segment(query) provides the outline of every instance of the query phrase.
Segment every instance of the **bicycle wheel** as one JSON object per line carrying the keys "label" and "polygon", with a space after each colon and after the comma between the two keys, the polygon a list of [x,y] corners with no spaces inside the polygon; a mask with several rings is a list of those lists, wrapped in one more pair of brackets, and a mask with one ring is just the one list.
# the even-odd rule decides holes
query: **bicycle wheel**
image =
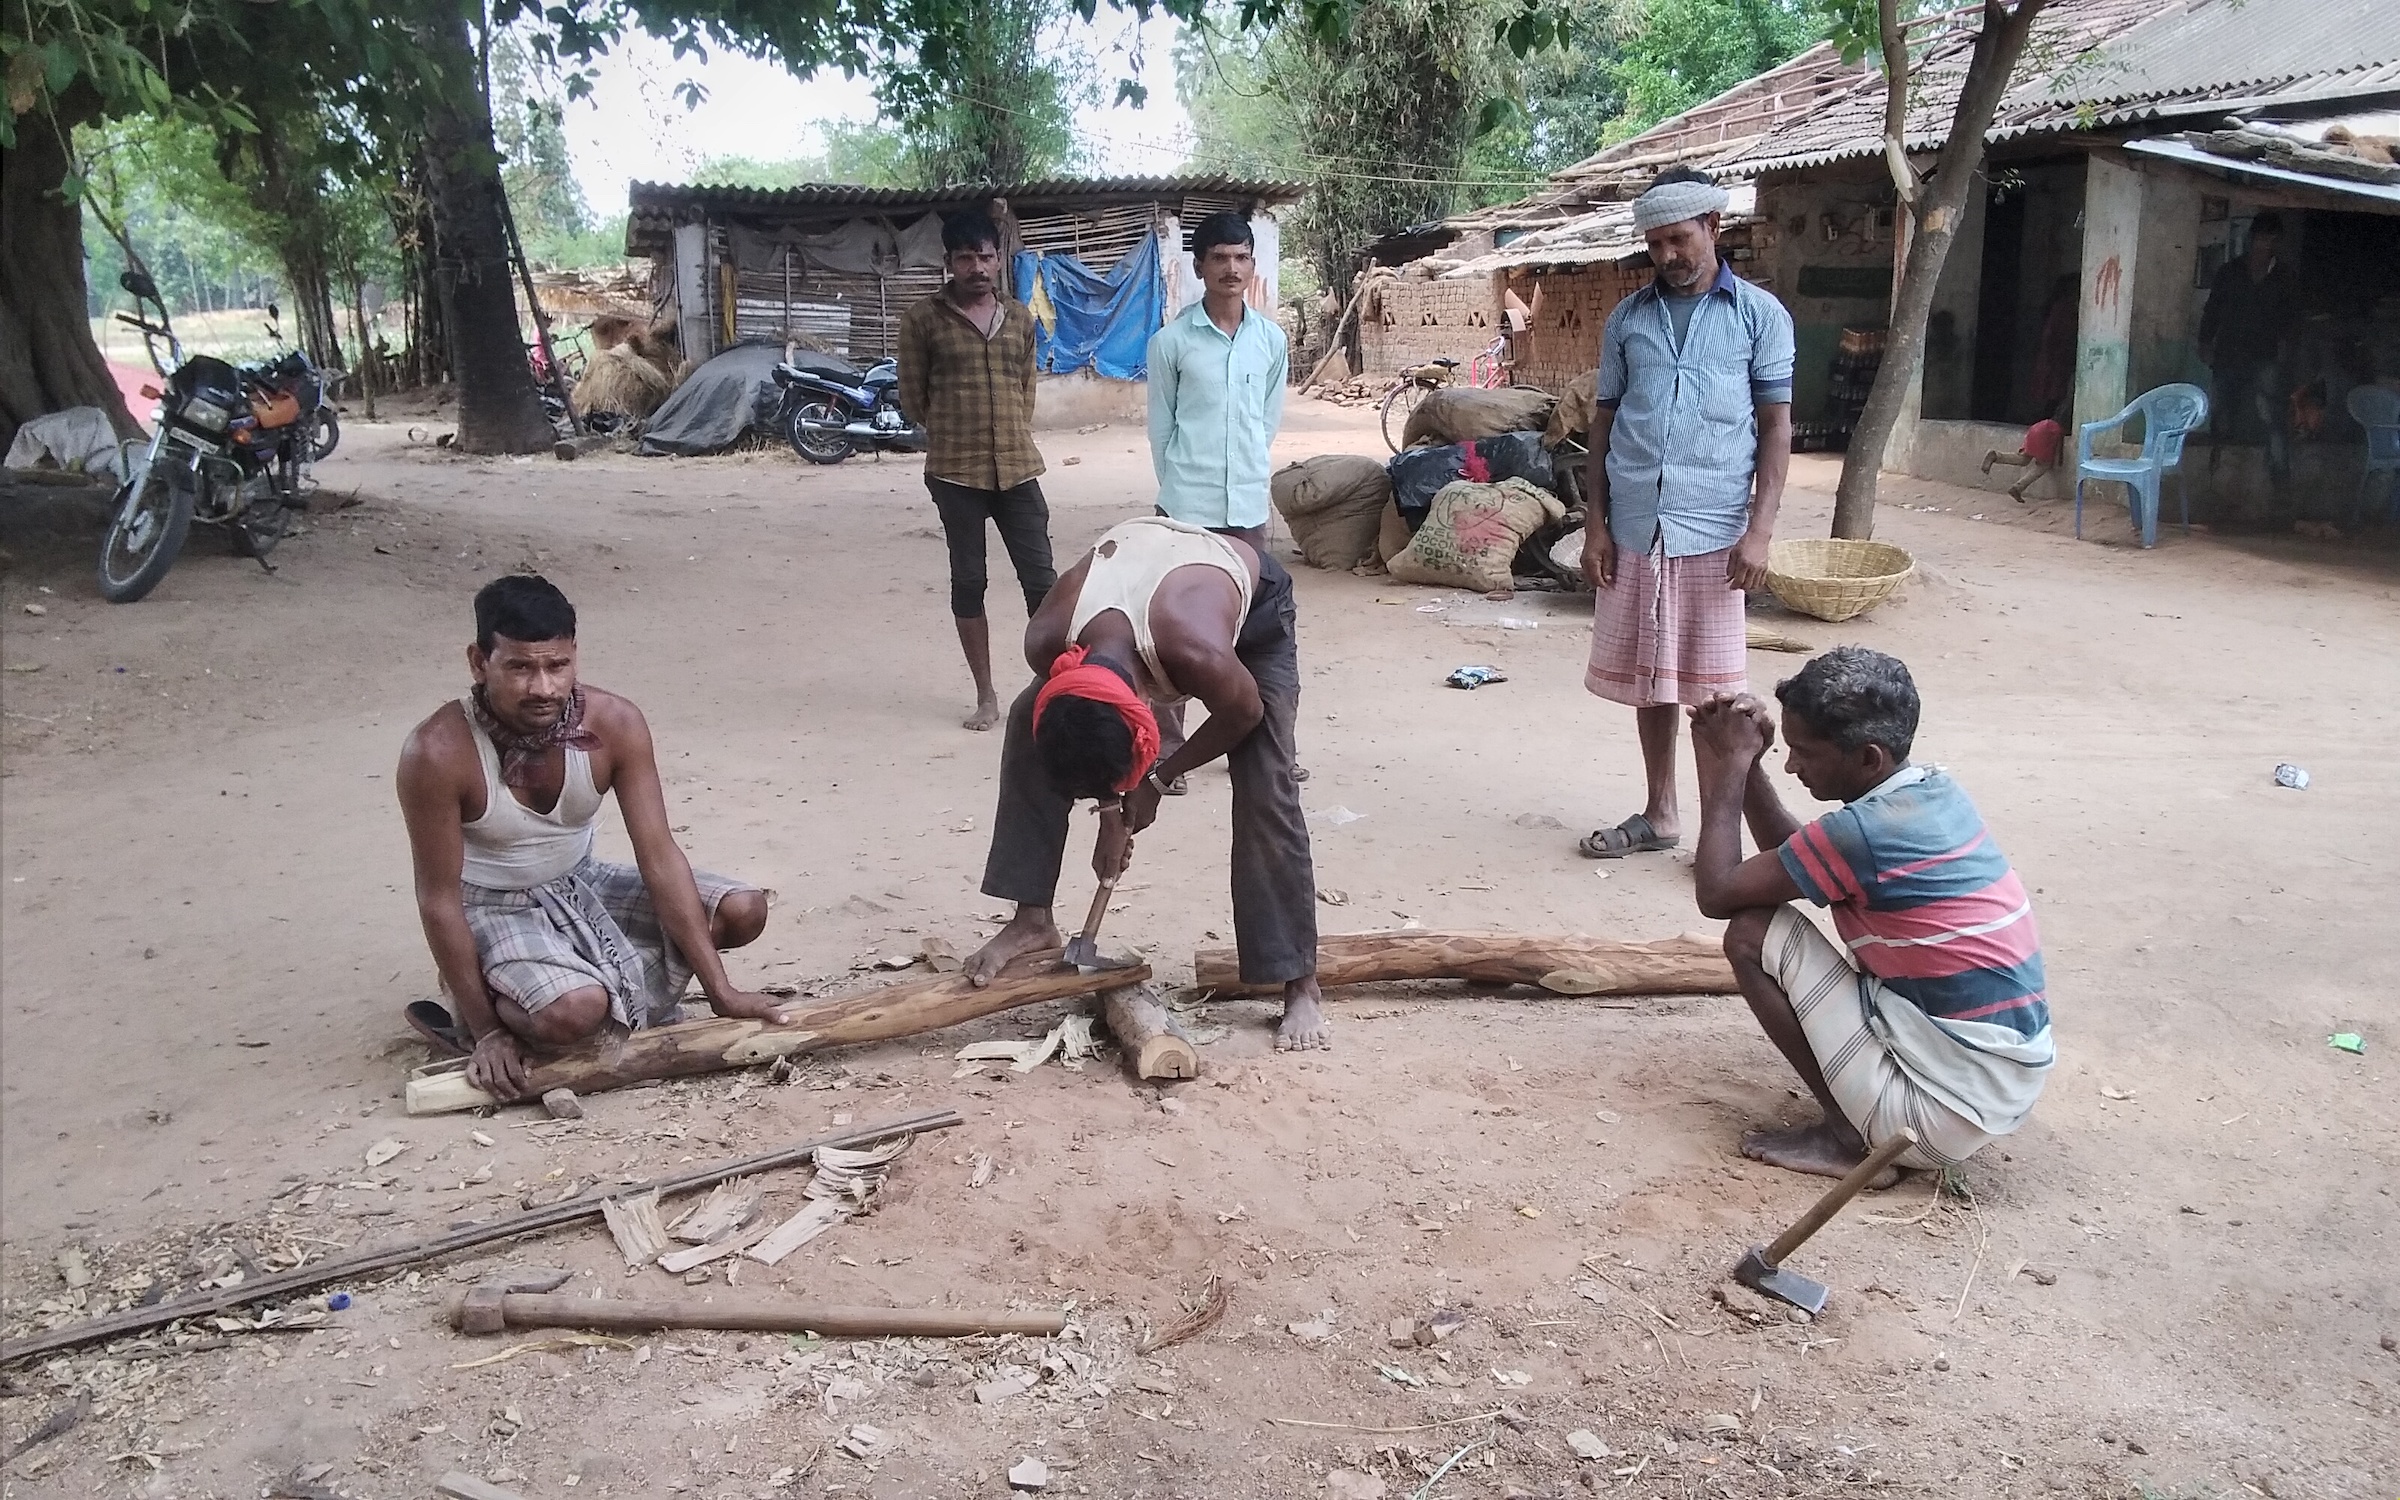
{"label": "bicycle wheel", "polygon": [[1423,400],[1427,387],[1414,379],[1403,379],[1387,392],[1381,404],[1381,430],[1389,449],[1396,454],[1401,450],[1408,418]]}

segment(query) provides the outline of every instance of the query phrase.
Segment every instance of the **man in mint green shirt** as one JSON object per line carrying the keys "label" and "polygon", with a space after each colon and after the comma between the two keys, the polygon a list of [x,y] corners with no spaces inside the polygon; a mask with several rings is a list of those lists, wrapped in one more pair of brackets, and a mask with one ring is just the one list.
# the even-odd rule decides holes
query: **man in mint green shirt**
{"label": "man in mint green shirt", "polygon": [[1253,232],[1244,217],[1227,211],[1206,217],[1195,227],[1190,247],[1205,296],[1155,333],[1148,344],[1148,426],[1161,515],[1241,538],[1263,548],[1269,510],[1270,446],[1283,414],[1288,370],[1288,340],[1276,322],[1247,303],[1255,275]]}
{"label": "man in mint green shirt", "polygon": [[[1254,235],[1245,217],[1222,211],[1200,220],[1191,235],[1191,252],[1205,295],[1154,334],[1148,344],[1148,427],[1161,516],[1241,539],[1264,556],[1270,498],[1270,445],[1281,421],[1288,373],[1288,339],[1278,324],[1247,302],[1255,278]],[[1184,743],[1180,704],[1159,709],[1163,758]],[[1171,796],[1188,790],[1180,775],[1167,788]]]}

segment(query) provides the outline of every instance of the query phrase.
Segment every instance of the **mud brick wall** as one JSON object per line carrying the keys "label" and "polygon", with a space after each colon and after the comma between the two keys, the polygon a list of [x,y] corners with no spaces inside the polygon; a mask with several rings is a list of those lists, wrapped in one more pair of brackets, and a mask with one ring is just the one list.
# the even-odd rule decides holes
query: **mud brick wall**
{"label": "mud brick wall", "polygon": [[1646,263],[1629,268],[1603,262],[1575,268],[1544,271],[1518,270],[1509,273],[1508,287],[1535,313],[1528,333],[1520,338],[1516,383],[1562,394],[1571,380],[1597,366],[1602,327],[1619,300],[1648,283],[1653,274]]}
{"label": "mud brick wall", "polygon": [[1376,304],[1371,315],[1362,319],[1361,354],[1365,376],[1387,375],[1434,358],[1453,358],[1464,368],[1498,336],[1501,326],[1499,294],[1495,277],[1479,276],[1442,280],[1413,279],[1406,276],[1383,284],[1372,294]]}

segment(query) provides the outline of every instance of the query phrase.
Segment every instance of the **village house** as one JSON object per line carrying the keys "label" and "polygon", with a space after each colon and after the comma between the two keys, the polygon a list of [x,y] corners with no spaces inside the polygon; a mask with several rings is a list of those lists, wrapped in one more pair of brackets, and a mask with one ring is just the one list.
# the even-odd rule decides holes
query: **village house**
{"label": "village house", "polygon": [[[2296,307],[2258,419],[2220,406],[2181,467],[2195,516],[2232,523],[2351,522],[2360,490],[2368,434],[2349,412],[2353,390],[2400,385],[2400,176],[2388,144],[2400,129],[2400,36],[2386,0],[2059,0],[2042,13],[1989,133],[1987,156],[1939,285],[1922,367],[1886,457],[1887,468],[1958,484],[2002,490],[2020,471],[1983,467],[1987,452],[2014,453],[2031,423],[2050,415],[2065,427],[2069,461],[2031,492],[2058,497],[2072,488],[2074,430],[2169,382],[2227,386],[2202,355],[2201,323],[2214,280],[2268,213]],[[1725,243],[1736,272],[1775,291],[1793,311],[1799,347],[1794,416],[1799,447],[1840,447],[1873,379],[1909,229],[1882,146],[1883,75],[1820,47],[1564,174],[1542,196],[1446,221],[1444,241],[1385,284],[1360,342],[1365,368],[1380,372],[1438,353],[1463,360],[1486,346],[1514,300],[1532,314],[1515,350],[1517,379],[1553,390],[1591,365],[1606,312],[1649,275],[1625,202],[1665,165],[1698,164],[1736,190]],[[1906,154],[1918,175],[1931,170],[1954,110],[1980,13],[1972,8],[1914,21]]]}
{"label": "village house", "polygon": [[1255,232],[1259,277],[1252,296],[1271,315],[1276,305],[1279,235],[1276,214],[1304,196],[1302,186],[1210,177],[1047,181],[1010,186],[968,185],[933,191],[813,183],[784,189],[633,183],[630,192],[626,253],[652,263],[653,307],[676,318],[685,357],[698,362],[741,341],[797,339],[864,364],[892,355],[902,313],[945,281],[941,234],[943,216],[967,209],[986,209],[998,227],[1014,293],[1042,317],[1041,364],[1046,375],[1072,378],[1070,390],[1047,382],[1041,399],[1047,412],[1102,415],[1137,402],[1148,334],[1202,293],[1183,247],[1187,228],[1212,212],[1240,211]]}

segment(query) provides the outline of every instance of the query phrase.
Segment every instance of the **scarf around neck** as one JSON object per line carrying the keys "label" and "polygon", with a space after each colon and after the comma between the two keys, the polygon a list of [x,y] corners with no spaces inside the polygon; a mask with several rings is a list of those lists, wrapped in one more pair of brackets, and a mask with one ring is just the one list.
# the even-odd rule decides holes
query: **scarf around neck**
{"label": "scarf around neck", "polygon": [[600,736],[584,727],[585,697],[580,685],[573,689],[561,718],[547,728],[528,736],[505,727],[491,710],[485,688],[480,683],[472,688],[471,699],[476,725],[491,739],[500,757],[502,782],[509,787],[534,790],[539,765],[551,748],[561,746],[588,752],[601,746]]}

